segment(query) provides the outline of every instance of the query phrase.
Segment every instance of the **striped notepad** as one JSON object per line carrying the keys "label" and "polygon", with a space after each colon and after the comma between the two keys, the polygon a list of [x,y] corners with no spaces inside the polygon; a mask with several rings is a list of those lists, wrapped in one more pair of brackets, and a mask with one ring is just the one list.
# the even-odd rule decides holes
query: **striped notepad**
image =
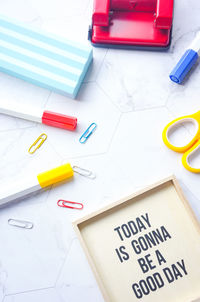
{"label": "striped notepad", "polygon": [[55,91],[55,92],[75,98],[85,75],[92,60],[92,50],[90,46],[84,45],[66,40],[50,34],[28,27],[17,22],[0,16],[0,70],[14,76],[45,88]]}

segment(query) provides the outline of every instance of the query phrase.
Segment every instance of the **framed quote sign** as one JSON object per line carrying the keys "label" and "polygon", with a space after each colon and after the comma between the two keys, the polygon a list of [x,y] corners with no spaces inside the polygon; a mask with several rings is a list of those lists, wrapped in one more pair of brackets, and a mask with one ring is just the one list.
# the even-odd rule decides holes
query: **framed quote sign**
{"label": "framed quote sign", "polygon": [[160,302],[187,302],[198,301],[200,294],[200,227],[188,203],[184,197],[178,184],[174,177],[170,177],[138,193],[118,201],[90,215],[75,222],[74,226],[89,261],[106,302],[131,302],[135,301]]}

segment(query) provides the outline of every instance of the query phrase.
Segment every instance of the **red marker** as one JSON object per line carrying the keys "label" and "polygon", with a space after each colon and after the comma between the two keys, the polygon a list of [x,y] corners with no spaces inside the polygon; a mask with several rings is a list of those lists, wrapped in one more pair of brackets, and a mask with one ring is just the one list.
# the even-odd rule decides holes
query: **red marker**
{"label": "red marker", "polygon": [[40,109],[30,108],[23,106],[18,105],[14,108],[13,103],[12,106],[8,107],[8,105],[4,106],[0,105],[0,113],[32,121],[45,124],[51,126],[61,128],[72,131],[76,129],[77,123],[77,118],[62,114],[49,111],[43,111]]}

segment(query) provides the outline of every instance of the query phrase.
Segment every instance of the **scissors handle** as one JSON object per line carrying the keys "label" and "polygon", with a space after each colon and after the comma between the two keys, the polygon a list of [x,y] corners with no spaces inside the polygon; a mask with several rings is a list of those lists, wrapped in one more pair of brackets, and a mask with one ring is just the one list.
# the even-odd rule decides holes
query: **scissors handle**
{"label": "scissors handle", "polygon": [[[194,114],[181,117],[174,120],[167,124],[163,131],[162,135],[163,141],[168,148],[176,152],[184,153],[192,147],[200,137],[200,111],[199,111],[195,113]],[[187,122],[191,122],[195,125],[196,129],[196,132],[194,136],[190,142],[184,146],[176,146],[171,143],[169,139],[169,132],[176,127],[181,124],[183,124]]]}
{"label": "scissors handle", "polygon": [[200,173],[200,168],[195,168],[191,166],[189,162],[190,156],[191,156],[196,152],[199,147],[200,149],[200,138],[194,145],[193,147],[188,150],[188,151],[183,154],[182,159],[182,163],[185,168],[189,171],[195,173]]}

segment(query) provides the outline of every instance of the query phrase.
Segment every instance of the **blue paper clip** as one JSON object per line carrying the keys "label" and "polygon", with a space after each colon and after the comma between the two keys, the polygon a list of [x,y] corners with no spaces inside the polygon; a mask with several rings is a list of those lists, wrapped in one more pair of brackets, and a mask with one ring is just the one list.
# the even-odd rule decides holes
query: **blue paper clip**
{"label": "blue paper clip", "polygon": [[94,131],[96,129],[97,125],[96,123],[92,123],[86,130],[82,135],[79,140],[80,143],[85,143],[89,137]]}

